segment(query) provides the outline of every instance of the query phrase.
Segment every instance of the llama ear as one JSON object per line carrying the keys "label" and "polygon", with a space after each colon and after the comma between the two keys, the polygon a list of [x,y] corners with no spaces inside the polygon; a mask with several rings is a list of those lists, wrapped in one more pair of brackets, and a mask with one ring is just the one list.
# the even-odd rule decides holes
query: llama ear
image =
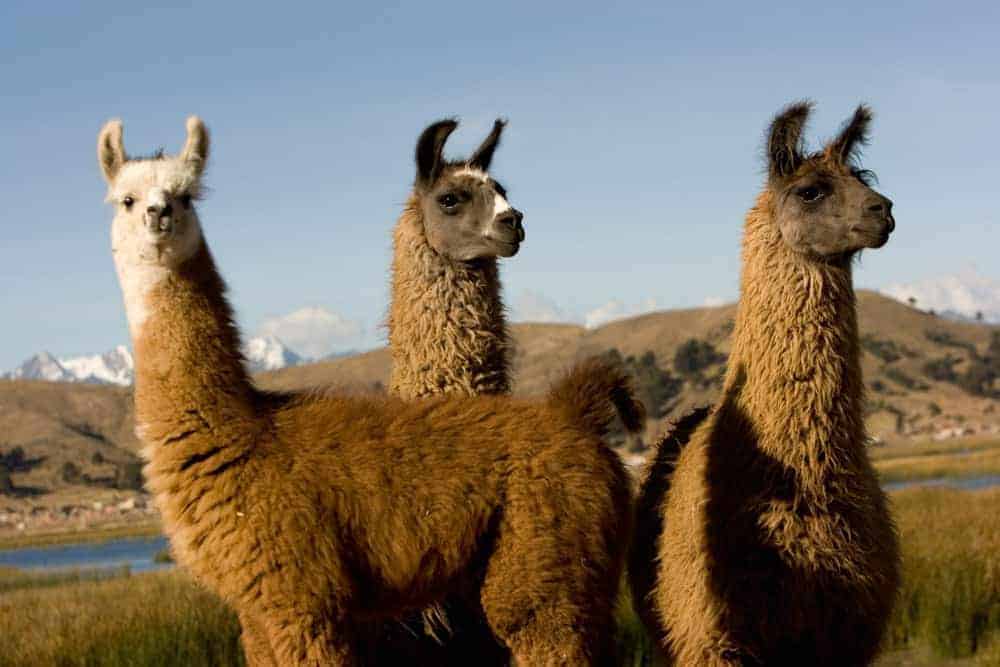
{"label": "llama ear", "polygon": [[187,137],[185,145],[180,155],[181,158],[196,165],[199,175],[203,172],[207,162],[210,142],[208,130],[201,119],[196,116],[191,116],[186,120]]}
{"label": "llama ear", "polygon": [[99,163],[105,178],[108,183],[112,182],[121,168],[127,160],[123,145],[123,131],[122,122],[118,119],[114,119],[107,122],[100,131],[98,139],[98,153]]}
{"label": "llama ear", "polygon": [[483,171],[488,171],[494,153],[499,143],[500,137],[507,122],[502,119],[497,119],[494,123],[492,131],[468,161],[469,166],[479,169]]}
{"label": "llama ear", "polygon": [[856,109],[850,121],[846,123],[836,139],[830,143],[826,149],[826,153],[831,157],[842,163],[848,163],[860,148],[868,143],[868,128],[873,116],[871,109],[862,103]]}
{"label": "llama ear", "polygon": [[448,136],[459,126],[455,119],[446,119],[435,123],[426,128],[418,139],[416,148],[417,182],[422,185],[431,185],[439,176],[444,163],[443,154],[443,148]]}
{"label": "llama ear", "polygon": [[779,113],[772,122],[769,131],[767,151],[768,157],[769,173],[772,178],[784,178],[792,175],[804,162],[802,135],[806,121],[812,109],[812,103],[808,101],[802,101],[791,104]]}

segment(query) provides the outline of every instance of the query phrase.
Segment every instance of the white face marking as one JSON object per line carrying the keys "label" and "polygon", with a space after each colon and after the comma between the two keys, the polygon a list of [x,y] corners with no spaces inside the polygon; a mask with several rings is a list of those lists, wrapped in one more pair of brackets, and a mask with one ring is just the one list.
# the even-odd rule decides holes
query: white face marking
{"label": "white face marking", "polygon": [[507,200],[497,191],[494,196],[494,216],[495,218],[512,209]]}
{"label": "white face marking", "polygon": [[167,198],[163,188],[157,187],[153,187],[148,192],[144,202],[147,207],[155,207],[162,210],[166,205]]}
{"label": "white face marking", "polygon": [[485,182],[490,179],[489,178],[488,174],[482,170],[471,167],[464,167],[461,169],[454,173],[459,176],[467,176],[475,178]]}
{"label": "white face marking", "polygon": [[[131,337],[135,340],[141,332],[141,328],[150,315],[149,293],[179,265],[194,255],[200,246],[202,237],[199,220],[193,209],[178,210],[171,216],[173,231],[165,235],[156,235],[150,230],[146,220],[146,209],[151,206],[162,208],[170,202],[170,197],[181,193],[196,194],[199,185],[197,172],[189,162],[176,158],[167,158],[160,160],[130,162],[123,166],[110,189],[107,200],[117,206],[111,232],[112,251],[123,295]],[[126,195],[135,201],[127,210],[121,203]]]}

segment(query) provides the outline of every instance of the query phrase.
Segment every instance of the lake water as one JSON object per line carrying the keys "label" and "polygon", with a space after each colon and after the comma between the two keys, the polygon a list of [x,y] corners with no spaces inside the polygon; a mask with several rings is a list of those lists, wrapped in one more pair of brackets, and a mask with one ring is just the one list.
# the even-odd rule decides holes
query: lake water
{"label": "lake water", "polygon": [[[141,572],[171,567],[171,563],[154,563],[154,556],[168,546],[165,537],[121,539],[98,543],[87,543],[0,551],[0,565],[25,569],[92,569],[129,567],[132,572]],[[978,490],[1000,485],[1000,474],[959,479],[941,478],[887,483],[883,485],[888,492],[912,487],[941,486],[964,490]]]}
{"label": "lake water", "polygon": [[892,491],[909,488],[917,487],[938,486],[962,490],[980,490],[1000,485],[1000,475],[987,475],[978,477],[960,478],[936,478],[920,480],[912,480],[886,483],[882,487],[887,491]]}
{"label": "lake water", "polygon": [[165,537],[154,538],[132,538],[90,543],[85,543],[0,551],[0,565],[22,569],[93,569],[129,567],[132,572],[141,572],[171,567],[170,563],[154,563],[155,555],[167,547],[167,541]]}

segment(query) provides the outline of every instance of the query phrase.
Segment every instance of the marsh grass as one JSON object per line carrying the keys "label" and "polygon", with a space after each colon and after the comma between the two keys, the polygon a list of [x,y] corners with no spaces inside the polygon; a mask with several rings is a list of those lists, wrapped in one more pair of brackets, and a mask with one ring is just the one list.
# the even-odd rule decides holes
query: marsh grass
{"label": "marsh grass", "polygon": [[658,663],[653,658],[654,653],[651,638],[633,608],[627,586],[623,586],[616,606],[615,648],[617,659],[617,664],[621,667],[658,667]]}
{"label": "marsh grass", "polygon": [[924,645],[941,658],[959,658],[1000,652],[995,646],[1000,629],[1000,488],[974,492],[945,489],[918,488],[898,492],[892,496],[903,549],[903,584],[890,629],[888,641],[891,648]]}
{"label": "marsh grass", "polygon": [[0,594],[18,590],[38,589],[69,585],[89,581],[99,581],[130,576],[130,569],[125,566],[114,568],[55,570],[21,570],[14,568],[0,567]]}
{"label": "marsh grass", "polygon": [[50,665],[70,667],[119,667],[143,665],[229,666],[244,664],[238,640],[239,630],[235,617],[217,598],[198,587],[184,574],[175,571],[151,573],[108,580],[75,582],[56,587],[19,589],[0,594],[0,664],[12,667]]}
{"label": "marsh grass", "polygon": [[[112,579],[93,580],[88,572],[44,574],[27,573],[0,569],[0,664],[13,666],[48,665],[116,667],[128,665],[242,665],[238,625],[233,614],[213,595],[201,589],[179,570],[131,575],[127,571]],[[939,488],[916,488],[895,492],[891,496],[903,546],[903,586],[887,639],[886,651],[906,651],[888,656],[883,665],[1000,665],[1000,488],[972,492]],[[616,644],[621,667],[655,667],[650,639],[623,592],[617,607]],[[893,662],[893,655],[928,656],[917,661]]]}
{"label": "marsh grass", "polygon": [[933,442],[916,444],[892,445],[871,450],[875,466],[883,482],[894,482],[917,481],[942,478],[957,479],[1000,474],[1000,439],[993,437],[937,443]]}

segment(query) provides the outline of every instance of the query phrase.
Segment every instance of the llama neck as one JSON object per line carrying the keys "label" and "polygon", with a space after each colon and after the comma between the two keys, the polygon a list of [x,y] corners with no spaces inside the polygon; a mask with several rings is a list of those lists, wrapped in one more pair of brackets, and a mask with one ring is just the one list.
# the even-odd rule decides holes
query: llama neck
{"label": "llama neck", "polygon": [[[225,285],[218,273],[208,248],[203,242],[194,255],[176,270],[162,273],[160,279],[148,285],[139,303],[144,318],[132,325],[135,354],[135,401],[138,430],[151,456],[185,460],[209,450],[245,445],[240,438],[219,437],[220,433],[250,432],[246,423],[254,419],[255,392],[243,365],[239,337],[225,293]],[[138,320],[129,312],[130,324]],[[127,272],[129,267],[119,267],[121,273]],[[129,303],[130,311],[137,305]]]}
{"label": "llama neck", "polygon": [[392,265],[392,300],[388,321],[389,339],[393,362],[390,390],[395,394],[407,399],[452,392],[468,395],[508,393],[510,389],[508,352],[509,343],[500,291],[497,262],[493,257],[468,263],[452,261],[435,252],[427,242],[418,200],[411,196],[394,231],[394,255]]}
{"label": "llama neck", "polygon": [[787,249],[772,218],[770,196],[765,192],[748,215],[745,226],[740,300],[724,393],[731,406],[737,408],[748,421],[761,451],[800,473],[800,481],[821,483],[833,469],[856,469],[864,456],[863,389],[860,365],[855,300],[849,262],[839,266],[811,261]]}

